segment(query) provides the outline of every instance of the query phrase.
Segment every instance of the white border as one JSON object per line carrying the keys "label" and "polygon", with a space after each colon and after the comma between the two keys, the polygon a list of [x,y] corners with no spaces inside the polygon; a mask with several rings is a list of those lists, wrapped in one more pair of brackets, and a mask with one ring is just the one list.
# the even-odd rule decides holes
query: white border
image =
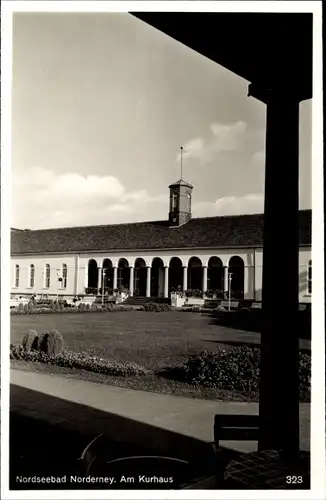
{"label": "white border", "polygon": [[[266,1],[262,2],[236,1],[211,2],[199,1],[142,1],[117,2],[93,1],[3,1],[1,7],[2,56],[1,61],[2,90],[1,99],[2,150],[1,161],[1,291],[1,324],[2,328],[1,349],[1,401],[2,405],[1,420],[1,491],[3,499],[86,499],[124,499],[191,498],[255,499],[266,498],[302,499],[307,498],[314,500],[325,498],[325,353],[324,330],[324,300],[323,178],[322,52],[322,2],[313,1]],[[171,11],[260,12],[312,12],[314,16],[314,73],[312,111],[313,134],[312,145],[312,198],[313,202],[312,243],[313,275],[312,332],[312,366],[311,473],[312,489],[308,491],[221,491],[215,490],[143,491],[10,491],[8,478],[9,452],[8,433],[9,409],[9,360],[7,354],[9,349],[10,325],[8,286],[10,281],[10,275],[8,263],[10,252],[10,217],[11,111],[12,18],[13,12],[127,12],[129,11]]]}

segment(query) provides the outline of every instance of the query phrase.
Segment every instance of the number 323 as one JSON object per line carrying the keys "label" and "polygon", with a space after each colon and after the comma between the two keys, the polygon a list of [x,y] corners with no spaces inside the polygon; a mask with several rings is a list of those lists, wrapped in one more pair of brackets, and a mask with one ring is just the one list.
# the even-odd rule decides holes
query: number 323
{"label": "number 323", "polygon": [[301,484],[303,483],[303,479],[302,476],[286,476],[286,483],[289,484]]}

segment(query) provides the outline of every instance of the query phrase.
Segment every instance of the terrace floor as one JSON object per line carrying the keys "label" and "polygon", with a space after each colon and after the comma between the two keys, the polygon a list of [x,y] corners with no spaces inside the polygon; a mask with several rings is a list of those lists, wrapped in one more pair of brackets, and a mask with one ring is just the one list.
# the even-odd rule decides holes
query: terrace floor
{"label": "terrace floor", "polygon": [[[133,390],[76,380],[65,379],[55,376],[11,370],[11,417],[12,427],[10,448],[11,452],[11,473],[12,489],[19,489],[19,485],[14,484],[16,475],[24,471],[24,475],[40,475],[53,474],[55,469],[62,474],[71,473],[73,466],[86,444],[98,434],[104,434],[110,442],[120,442],[122,447],[127,445],[129,454],[150,454],[176,457],[180,459],[195,457],[198,464],[198,457],[209,458],[212,451],[214,415],[219,413],[230,414],[257,414],[259,406],[255,403],[236,403],[198,400]],[[310,450],[310,404],[300,404],[300,442],[302,450]],[[257,442],[250,442],[223,441],[221,445],[237,452],[249,452],[257,449]],[[33,424],[38,436],[29,435],[28,430]],[[43,426],[47,426],[44,432],[45,438],[41,439]],[[79,435],[72,440],[73,432]],[[62,437],[64,432],[68,433],[66,437]]]}

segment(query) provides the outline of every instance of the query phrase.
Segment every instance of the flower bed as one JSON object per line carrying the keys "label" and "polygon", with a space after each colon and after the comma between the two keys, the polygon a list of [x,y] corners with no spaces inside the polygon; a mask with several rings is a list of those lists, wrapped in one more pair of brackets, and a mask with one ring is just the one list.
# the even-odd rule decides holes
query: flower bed
{"label": "flower bed", "polygon": [[23,346],[19,344],[11,344],[10,349],[10,359],[16,360],[45,363],[67,368],[75,368],[97,373],[116,376],[137,376],[146,374],[148,371],[143,367],[134,363],[113,361],[93,356],[90,356],[86,353],[78,353],[67,351],[58,354],[48,355],[42,351],[33,349],[25,350]]}

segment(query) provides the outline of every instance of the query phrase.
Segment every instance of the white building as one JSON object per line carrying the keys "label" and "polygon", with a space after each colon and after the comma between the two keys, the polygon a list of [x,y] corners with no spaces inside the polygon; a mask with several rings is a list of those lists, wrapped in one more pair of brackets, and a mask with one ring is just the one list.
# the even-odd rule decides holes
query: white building
{"label": "white building", "polygon": [[[13,296],[20,295],[44,294],[67,297],[88,294],[98,294],[103,284],[106,292],[120,288],[128,288],[130,295],[168,298],[171,291],[178,289],[183,291],[195,289],[222,297],[231,286],[232,297],[260,301],[262,288],[263,230],[263,214],[196,218],[191,217],[192,185],[181,180],[170,186],[170,208],[168,220],[148,222],[39,230],[28,230],[12,229],[11,240],[11,292]],[[299,211],[299,302],[310,302],[312,284],[311,279],[311,210]],[[282,235],[280,235],[280,252],[275,257],[279,264],[280,298],[282,294],[282,281],[286,275],[286,269],[282,269]]]}

